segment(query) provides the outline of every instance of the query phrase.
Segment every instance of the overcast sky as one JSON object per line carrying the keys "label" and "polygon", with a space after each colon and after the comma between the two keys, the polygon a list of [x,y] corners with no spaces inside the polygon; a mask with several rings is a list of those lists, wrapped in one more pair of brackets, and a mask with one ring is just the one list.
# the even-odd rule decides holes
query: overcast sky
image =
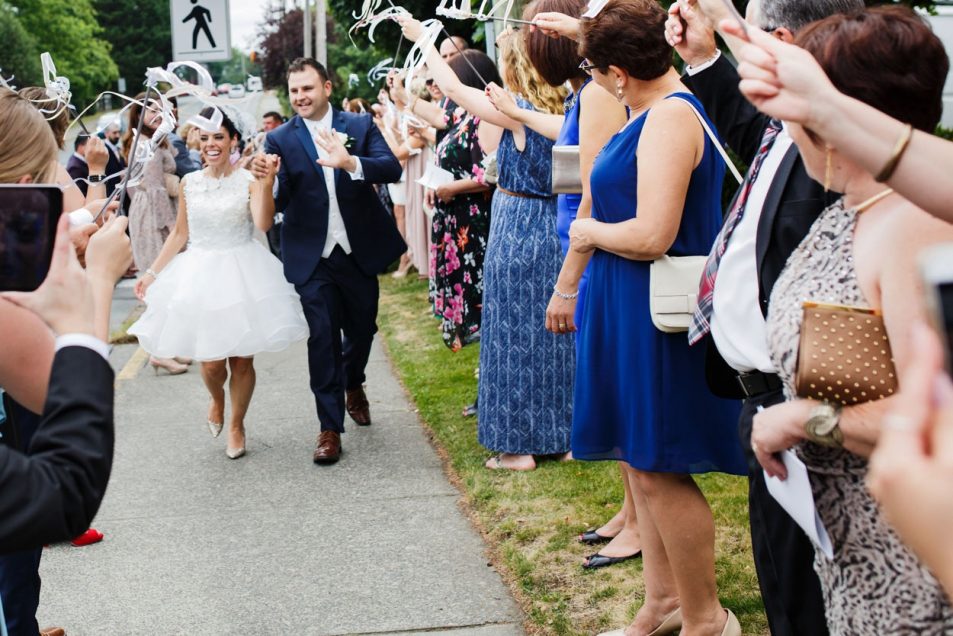
{"label": "overcast sky", "polygon": [[230,10],[231,42],[233,46],[247,52],[252,50],[259,24],[263,21],[266,4],[266,0],[229,0]]}

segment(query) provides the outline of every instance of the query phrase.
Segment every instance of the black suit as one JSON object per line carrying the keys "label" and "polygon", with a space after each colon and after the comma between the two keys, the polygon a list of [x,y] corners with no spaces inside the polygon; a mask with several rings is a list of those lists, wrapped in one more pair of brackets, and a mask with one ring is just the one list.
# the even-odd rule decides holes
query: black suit
{"label": "black suit", "polygon": [[264,151],[281,156],[276,209],[285,211],[281,232],[281,254],[286,278],[294,284],[300,296],[310,332],[308,343],[310,382],[322,431],[344,432],[345,390],[360,388],[365,379],[365,370],[375,332],[379,292],[377,276],[406,251],[406,246],[394,222],[378,200],[372,184],[395,182],[401,177],[401,167],[370,116],[346,113],[334,109],[332,120],[334,130],[347,136],[350,154],[360,158],[364,179],[357,182],[342,170],[335,170],[334,184],[338,205],[351,249],[349,255],[338,245],[327,258],[322,257],[329,228],[329,193],[313,140],[305,122],[298,116],[267,134]]}
{"label": "black suit", "polygon": [[32,439],[27,455],[8,446],[0,446],[0,554],[72,539],[88,529],[104,496],[112,465],[114,436],[113,421],[113,370],[98,353],[83,347],[71,346],[60,350],[55,356],[42,420]]}
{"label": "black suit", "polygon": [[[768,493],[762,471],[750,448],[752,422],[758,406],[766,407],[784,401],[781,391],[774,391],[745,400],[739,424],[739,432],[749,463],[749,505],[754,558],[770,628],[773,636],[824,635],[827,629],[819,582],[813,570],[814,550],[804,533]],[[791,145],[774,176],[762,173],[758,178],[773,178],[757,223],[756,256],[761,311],[766,317],[771,292],[790,255],[801,242],[818,216],[838,196],[824,191],[821,185],[809,177],[796,146]],[[739,77],[733,65],[723,56],[709,68],[691,77],[683,77],[684,82],[700,100],[728,146],[750,165],[757,154],[770,119],[758,111],[738,90]],[[737,373],[722,358],[709,339],[707,375],[711,390],[723,397],[745,398],[737,381]]]}
{"label": "black suit", "polygon": [[[89,171],[88,164],[74,153],[69,159],[66,165],[66,171],[73,180],[80,179],[87,179],[89,175]],[[88,188],[86,181],[74,181],[84,197],[86,196]]]}
{"label": "black suit", "polygon": [[[108,157],[106,168],[106,177],[111,176],[125,169],[126,165],[119,152],[110,142],[105,142],[107,147]],[[111,196],[117,185],[122,180],[121,177],[114,177],[106,182],[106,197]]]}

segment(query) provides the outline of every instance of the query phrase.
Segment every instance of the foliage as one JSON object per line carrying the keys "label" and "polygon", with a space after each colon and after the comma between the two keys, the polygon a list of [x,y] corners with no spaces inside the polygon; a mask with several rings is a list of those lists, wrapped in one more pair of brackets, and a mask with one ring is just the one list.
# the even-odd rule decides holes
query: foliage
{"label": "foliage", "polygon": [[[112,46],[112,54],[118,68],[119,76],[126,79],[128,93],[135,94],[141,90],[147,67],[163,67],[172,60],[171,29],[168,3],[156,0],[93,0],[103,30],[102,34]],[[108,86],[101,85],[98,89],[103,90]]]}
{"label": "foliage", "polygon": [[40,53],[37,41],[23,26],[15,10],[7,4],[0,2],[0,42],[5,43],[0,49],[0,74],[6,79],[14,78],[12,85],[19,87],[33,85],[42,82],[42,75],[39,57]]}
{"label": "foliage", "polygon": [[244,84],[249,75],[261,75],[261,67],[256,63],[252,63],[247,54],[237,47],[232,47],[232,54],[229,60],[222,62],[215,62],[207,63],[206,66],[216,83]]}
{"label": "foliage", "polygon": [[296,8],[286,13],[279,11],[270,11],[259,28],[260,43],[259,48],[259,57],[264,87],[283,89],[285,85],[285,76],[288,63],[302,54],[303,48],[303,11]]}
{"label": "foliage", "polygon": [[104,34],[90,0],[11,0],[11,4],[17,9],[21,25],[41,44],[41,51],[50,51],[59,75],[70,78],[74,103],[81,105],[88,103],[106,86],[110,85],[118,76],[118,70],[110,55],[109,43],[100,38]]}

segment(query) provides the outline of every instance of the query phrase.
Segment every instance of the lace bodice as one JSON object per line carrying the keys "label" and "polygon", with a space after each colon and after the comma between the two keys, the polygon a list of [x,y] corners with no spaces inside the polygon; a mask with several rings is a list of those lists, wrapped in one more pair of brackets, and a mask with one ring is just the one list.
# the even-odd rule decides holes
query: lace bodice
{"label": "lace bodice", "polygon": [[249,186],[254,177],[245,169],[237,169],[225,178],[213,178],[200,171],[188,174],[184,180],[190,240],[190,247],[202,249],[222,249],[234,247],[252,240],[254,227],[249,204],[250,200]]}

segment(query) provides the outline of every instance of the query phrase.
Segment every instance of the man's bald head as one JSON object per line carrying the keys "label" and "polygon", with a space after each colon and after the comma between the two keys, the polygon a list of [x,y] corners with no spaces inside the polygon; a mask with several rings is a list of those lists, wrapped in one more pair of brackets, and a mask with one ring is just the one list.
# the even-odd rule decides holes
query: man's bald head
{"label": "man's bald head", "polygon": [[442,41],[439,50],[440,56],[447,62],[460,52],[469,48],[468,42],[463,38],[459,36],[452,36]]}

